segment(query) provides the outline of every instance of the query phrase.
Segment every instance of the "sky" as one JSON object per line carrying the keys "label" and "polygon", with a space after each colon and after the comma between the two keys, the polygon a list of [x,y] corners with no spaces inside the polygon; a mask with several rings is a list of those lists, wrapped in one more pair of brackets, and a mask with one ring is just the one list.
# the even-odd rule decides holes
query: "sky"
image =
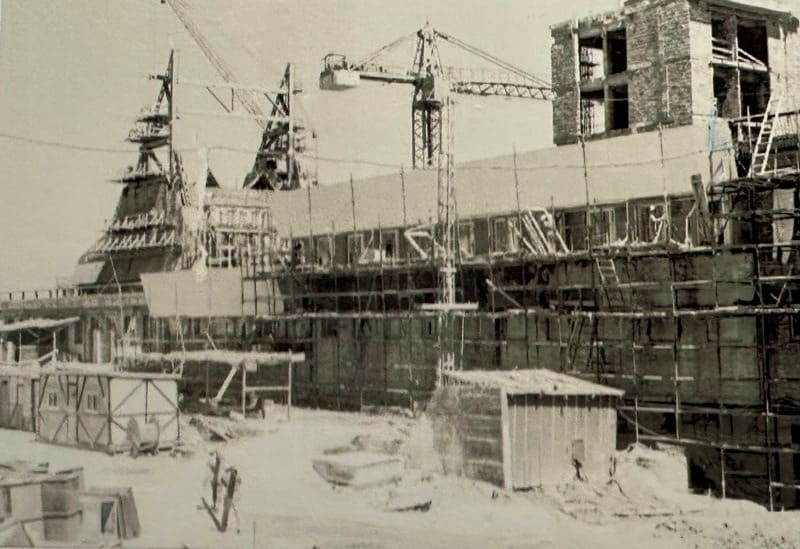
{"label": "sky", "polygon": [[[108,180],[136,160],[135,148],[123,141],[139,108],[154,101],[159,87],[146,77],[163,70],[171,47],[178,51],[178,79],[220,80],[168,6],[156,0],[0,0],[0,239],[0,290],[47,288],[68,280],[78,258],[100,235],[105,222],[111,218],[122,187]],[[573,18],[616,8],[619,0],[424,0],[184,0],[192,6],[192,16],[216,51],[233,67],[240,81],[272,88],[278,84],[287,61],[295,63],[305,90],[302,100],[307,119],[317,132],[318,156],[340,161],[318,163],[321,183],[369,176],[410,165],[411,88],[403,85],[369,84],[347,92],[322,92],[316,87],[322,56],[332,51],[348,54],[356,59],[430,22],[432,26],[549,80],[550,70],[550,25]],[[549,103],[521,99],[459,97],[455,117],[455,155],[458,162],[547,147],[551,142],[551,109]],[[253,121],[182,115],[175,136],[182,143],[203,147],[223,146],[255,152],[260,132]],[[254,160],[250,152],[212,152],[208,163],[223,185],[237,188]],[[177,109],[217,111],[209,98],[194,90],[180,88],[176,98]],[[443,63],[459,66],[483,66],[443,46]],[[103,150],[82,150],[31,143],[20,138]],[[353,158],[398,167],[394,169],[350,162]],[[412,52],[407,52],[399,61],[410,65]]]}

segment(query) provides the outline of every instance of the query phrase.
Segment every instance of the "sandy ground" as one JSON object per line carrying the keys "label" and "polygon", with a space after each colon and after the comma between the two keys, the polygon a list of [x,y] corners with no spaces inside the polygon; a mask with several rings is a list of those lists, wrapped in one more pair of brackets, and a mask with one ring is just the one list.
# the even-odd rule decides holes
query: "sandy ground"
{"label": "sandy ground", "polygon": [[[183,457],[109,455],[38,443],[30,433],[0,430],[0,460],[25,459],[50,462],[52,468],[84,466],[88,485],[132,486],[143,530],[141,538],[125,541],[124,547],[258,547],[293,548],[508,547],[512,548],[633,547],[800,547],[800,515],[793,513],[770,513],[752,503],[691,495],[686,490],[686,465],[680,452],[668,449],[660,451],[639,447],[618,453],[617,484],[591,485],[579,482],[558,488],[522,493],[508,493],[486,484],[437,474],[438,464],[430,449],[430,429],[426,422],[402,417],[295,410],[290,421],[273,416],[264,421],[246,419],[247,428],[263,429],[261,434],[218,444],[202,443],[191,429],[186,436],[198,444],[195,453]],[[358,490],[330,486],[312,470],[311,459],[326,449],[349,444],[356,436],[370,449],[385,447],[398,452],[406,461],[406,474],[401,484]],[[208,452],[219,448],[228,462],[238,468],[243,479],[236,505],[240,521],[225,533],[218,533],[200,502],[209,492]],[[416,494],[433,502],[428,512],[388,512],[383,507],[397,494]]]}

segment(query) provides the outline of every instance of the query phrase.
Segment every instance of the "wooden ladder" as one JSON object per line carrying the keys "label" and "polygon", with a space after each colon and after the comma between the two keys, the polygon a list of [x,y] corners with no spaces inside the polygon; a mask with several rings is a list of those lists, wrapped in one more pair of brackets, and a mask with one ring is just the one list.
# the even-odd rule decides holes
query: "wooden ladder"
{"label": "wooden ladder", "polygon": [[569,337],[567,343],[567,355],[569,371],[573,371],[576,368],[574,363],[581,343],[581,337],[585,320],[584,316],[576,316],[571,319]]}
{"label": "wooden ladder", "polygon": [[767,168],[774,137],[774,127],[780,108],[780,99],[774,92],[770,97],[763,118],[753,152],[748,176],[753,177],[764,174],[768,172]]}
{"label": "wooden ladder", "polygon": [[620,282],[613,258],[607,257],[596,257],[595,259],[600,277],[601,284],[609,306],[612,307],[623,307],[625,303],[624,295],[620,286]]}

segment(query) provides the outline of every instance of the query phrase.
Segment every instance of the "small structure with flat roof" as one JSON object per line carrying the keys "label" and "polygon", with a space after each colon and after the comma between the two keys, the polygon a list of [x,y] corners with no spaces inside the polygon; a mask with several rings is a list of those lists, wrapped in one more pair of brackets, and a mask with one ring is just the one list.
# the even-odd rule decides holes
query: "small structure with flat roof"
{"label": "small structure with flat roof", "polygon": [[130,372],[114,370],[111,365],[94,365],[78,363],[62,364],[52,367],[46,367],[39,370],[36,431],[38,438],[47,442],[107,451],[111,453],[129,450],[128,430],[132,419],[140,426],[147,424],[157,425],[159,448],[171,448],[180,441],[178,390],[179,375],[147,372]]}
{"label": "small structure with flat roof", "polygon": [[272,399],[283,401],[287,404],[287,415],[291,414],[294,367],[305,362],[305,354],[294,352],[265,352],[210,349],[167,353],[144,353],[127,360],[126,367],[132,371],[166,371],[179,372],[181,379],[180,391],[185,409],[205,411],[209,407],[241,411],[242,416],[252,412],[260,413],[267,395]]}
{"label": "small structure with flat roof", "polygon": [[440,455],[446,473],[462,475],[475,480],[483,480],[507,489],[522,489],[566,483],[576,478],[595,482],[608,480],[616,444],[617,403],[623,391],[544,369],[507,371],[460,371],[447,373],[444,384],[436,390],[428,409],[433,421],[435,446]]}

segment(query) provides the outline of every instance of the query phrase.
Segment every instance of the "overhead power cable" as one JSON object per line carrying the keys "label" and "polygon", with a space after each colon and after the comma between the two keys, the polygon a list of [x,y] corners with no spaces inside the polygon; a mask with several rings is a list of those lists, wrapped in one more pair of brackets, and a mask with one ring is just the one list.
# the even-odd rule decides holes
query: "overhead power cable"
{"label": "overhead power cable", "polygon": [[[118,154],[130,154],[138,152],[136,148],[124,149],[103,147],[46,140],[24,136],[4,133],[0,133],[0,139],[22,142],[40,146],[91,152]],[[359,165],[395,169],[401,168],[400,164],[387,163],[354,158],[326,157],[307,153],[298,155],[321,162],[338,164]],[[634,160],[622,162],[610,162],[599,164],[589,164],[588,169],[620,168],[647,165],[662,162],[660,156],[644,160]],[[212,146],[208,147],[196,146],[174,149],[179,153],[200,151],[198,150],[232,152],[250,155],[254,153],[251,149],[222,146]],[[523,172],[556,169],[583,169],[584,165],[579,163],[569,164],[550,163],[545,165],[517,167],[517,171]],[[456,167],[460,171],[491,170],[489,171],[514,171],[514,166],[488,165],[464,165]],[[698,149],[683,153],[664,157],[666,161],[686,158],[703,153],[708,153],[708,149]],[[731,147],[713,150],[717,152],[731,149]],[[274,153],[255,153],[271,156]]]}
{"label": "overhead power cable", "polygon": [[103,147],[79,144],[72,144],[63,142],[46,140],[4,133],[0,133],[0,138],[13,141],[25,142],[36,145],[59,148],[72,150],[76,150],[94,152],[129,154],[136,151],[135,147],[126,149]]}

